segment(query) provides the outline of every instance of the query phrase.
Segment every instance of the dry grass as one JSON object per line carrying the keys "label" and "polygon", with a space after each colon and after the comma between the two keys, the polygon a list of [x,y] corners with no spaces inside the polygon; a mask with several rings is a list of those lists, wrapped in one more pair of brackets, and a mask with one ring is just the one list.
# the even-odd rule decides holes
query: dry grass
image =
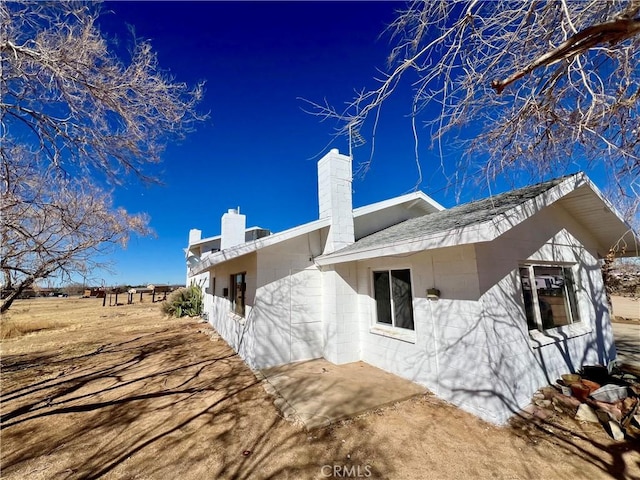
{"label": "dry grass", "polygon": [[19,319],[15,320],[11,318],[7,318],[2,320],[0,324],[0,339],[5,340],[35,332],[46,330],[60,328],[61,323],[48,321],[44,319],[38,320],[31,320]]}
{"label": "dry grass", "polygon": [[[0,339],[5,340],[44,330],[50,330],[62,328],[73,321],[63,322],[60,317],[54,318],[48,314],[43,314],[44,310],[57,309],[61,307],[60,303],[61,299],[54,300],[44,299],[21,301],[16,301],[13,306],[7,313],[3,314],[0,324]],[[37,307],[41,306],[46,307],[42,309]]]}
{"label": "dry grass", "polygon": [[640,299],[631,297],[612,296],[611,299],[613,306],[613,313],[612,318],[615,320],[632,322],[636,322],[640,321]]}
{"label": "dry grass", "polygon": [[97,299],[47,299],[17,302],[9,320],[18,325],[45,326],[2,341],[0,406],[2,455],[0,459],[3,480],[84,478],[173,479],[227,478],[232,479],[326,479],[322,466],[358,466],[373,479],[468,478],[538,479],[555,478],[640,478],[638,447],[628,442],[613,442],[600,427],[562,423],[560,417],[534,432],[492,426],[434,397],[422,397],[383,408],[327,428],[307,432],[283,420],[259,381],[227,344],[211,335],[209,327],[195,319],[164,318],[159,304],[146,303],[103,308]]}
{"label": "dry grass", "polygon": [[161,310],[162,302],[152,302],[151,294],[144,294],[141,303],[139,294],[134,295],[134,302],[130,305],[124,305],[128,299],[126,293],[118,296],[118,307],[115,306],[115,296],[111,300],[114,305],[110,306],[108,297],[103,308],[103,299],[70,297],[68,298],[48,297],[23,300],[16,300],[10,309],[3,315],[0,324],[3,340],[12,338],[43,330],[52,330],[70,327],[78,328],[99,319],[120,317],[126,315],[139,315],[139,311],[149,312],[151,307],[155,313]]}

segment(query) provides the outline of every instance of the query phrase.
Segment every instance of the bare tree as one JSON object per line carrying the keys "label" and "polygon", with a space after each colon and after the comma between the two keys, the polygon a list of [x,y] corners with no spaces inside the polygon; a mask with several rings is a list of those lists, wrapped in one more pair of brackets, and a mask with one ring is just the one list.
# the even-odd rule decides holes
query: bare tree
{"label": "bare tree", "polygon": [[18,136],[21,142],[37,145],[44,156],[55,166],[94,167],[116,179],[120,173],[134,172],[143,176],[143,166],[159,161],[168,136],[182,136],[198,118],[195,108],[202,95],[202,84],[190,90],[185,83],[176,83],[158,68],[156,56],[148,42],[138,41],[133,47],[127,65],[109,50],[109,45],[95,24],[99,14],[95,2],[1,2],[0,9],[2,20],[0,47],[2,63],[0,115],[2,119],[2,135]]}
{"label": "bare tree", "polygon": [[393,42],[388,68],[377,88],[359,93],[342,111],[328,104],[312,103],[314,114],[339,120],[338,134],[355,134],[374,139],[381,108],[402,82],[411,82],[414,96],[407,102],[407,114],[412,120],[417,143],[419,122],[425,122],[435,147],[442,151],[444,143],[460,141],[466,154],[462,165],[456,165],[456,172],[465,171],[480,158],[479,168],[490,177],[524,169],[540,175],[565,170],[571,162],[604,164],[613,184],[632,194],[638,191],[640,175],[640,130],[639,125],[640,73],[639,64],[640,30],[640,0],[580,1],[565,0],[528,2],[431,0],[411,3],[389,27]]}
{"label": "bare tree", "polygon": [[114,208],[105,185],[118,183],[129,174],[143,181],[155,180],[146,167],[159,161],[167,141],[184,136],[202,117],[195,109],[202,96],[202,84],[192,88],[175,81],[159,69],[156,57],[149,43],[132,38],[132,47],[127,58],[116,54],[96,25],[100,11],[97,2],[13,2],[0,2],[0,153],[2,164],[2,267],[4,288],[13,287],[12,294],[1,308],[6,311],[18,291],[47,276],[85,270],[95,265],[94,257],[106,244],[125,243],[130,233],[148,233],[147,218]]}
{"label": "bare tree", "polygon": [[145,215],[131,215],[122,208],[114,209],[110,195],[83,178],[72,179],[64,176],[57,168],[50,168],[43,172],[38,155],[21,147],[15,147],[6,157],[4,148],[0,165],[2,169],[2,195],[0,231],[1,255],[0,263],[4,277],[4,286],[8,294],[0,308],[0,313],[6,311],[17,297],[37,280],[46,278],[53,274],[68,280],[74,273],[85,272],[102,265],[98,259],[110,251],[110,246],[125,245],[131,232],[143,235],[149,232],[147,227],[148,219]]}

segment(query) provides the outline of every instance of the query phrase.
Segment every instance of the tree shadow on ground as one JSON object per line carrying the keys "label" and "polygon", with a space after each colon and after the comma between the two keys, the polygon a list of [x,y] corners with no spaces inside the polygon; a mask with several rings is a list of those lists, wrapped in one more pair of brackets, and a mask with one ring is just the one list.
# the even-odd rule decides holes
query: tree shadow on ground
{"label": "tree shadow on ground", "polygon": [[[210,327],[194,322],[112,343],[105,337],[89,353],[65,355],[64,350],[4,357],[2,374],[7,386],[2,393],[3,478],[22,478],[39,474],[51,478],[93,478],[143,475],[148,478],[310,478],[318,475],[322,466],[346,457],[340,444],[329,450],[323,442],[331,434],[329,429],[311,433],[281,419],[256,376],[224,342],[201,332]],[[375,471],[388,471],[385,455],[377,453]],[[358,435],[360,451],[370,449],[366,435]],[[299,386],[304,393],[306,379]]]}

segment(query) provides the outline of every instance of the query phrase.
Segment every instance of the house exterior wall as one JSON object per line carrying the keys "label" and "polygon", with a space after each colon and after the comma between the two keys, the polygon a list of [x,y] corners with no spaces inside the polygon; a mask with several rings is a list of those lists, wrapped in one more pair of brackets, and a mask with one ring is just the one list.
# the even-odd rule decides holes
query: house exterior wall
{"label": "house exterior wall", "polygon": [[[204,308],[210,323],[251,368],[260,369],[292,362],[322,357],[323,352],[322,317],[323,296],[321,271],[313,264],[313,258],[321,253],[326,237],[326,231],[319,230],[262,249],[257,252],[225,262],[200,275],[189,277],[189,281],[205,286]],[[230,289],[230,275],[246,272],[245,317],[232,313],[230,298],[223,296],[224,288]]]}
{"label": "house exterior wall", "polygon": [[[600,268],[593,241],[588,232],[558,206],[545,209],[491,242],[438,249],[398,258],[389,257],[357,262],[357,282],[361,360],[424,385],[439,396],[493,423],[502,424],[516,411],[529,403],[534,392],[542,386],[553,382],[563,373],[576,371],[584,364],[606,364],[616,357]],[[526,261],[570,265],[574,273],[580,322],[547,334],[528,331],[518,270],[519,264]],[[372,271],[380,269],[400,269],[411,268],[415,333],[406,330],[399,332],[375,325],[375,303],[372,290]],[[426,290],[432,286],[441,290],[440,300],[426,299]]]}
{"label": "house exterior wall", "polygon": [[[575,372],[584,365],[595,364],[606,365],[615,358],[615,349],[599,261],[595,252],[595,244],[588,232],[558,205],[543,210],[522,224],[515,227],[494,241],[476,247],[481,294],[483,340],[487,346],[487,354],[481,367],[481,375],[474,380],[474,390],[492,393],[477,397],[474,404],[475,413],[496,423],[504,423],[512,413],[528,404],[533,393],[542,386],[554,382],[562,373]],[[518,268],[518,262],[549,262],[571,266],[574,277],[580,322],[544,334],[536,331],[530,334],[527,327]]]}
{"label": "house exterior wall", "polygon": [[332,267],[324,267],[322,274],[323,297],[322,301],[323,357],[336,364],[351,363],[361,358],[359,336],[360,338],[358,314],[357,270],[355,265],[345,264]]}
{"label": "house exterior wall", "polygon": [[263,368],[299,361],[322,357],[322,327],[321,323],[322,293],[321,273],[314,265],[312,259],[322,251],[322,239],[319,230],[260,250],[257,259],[258,272],[256,300],[252,318],[247,321],[252,322],[255,338],[254,367]]}
{"label": "house exterior wall", "polygon": [[[470,355],[483,355],[482,348],[472,342],[480,311],[474,246],[461,246],[434,250],[400,258],[382,258],[358,263],[358,292],[359,296],[361,357],[364,361],[385,370],[424,385],[437,394],[450,400],[452,392],[443,388],[447,383],[443,379],[460,377],[460,372],[470,368],[469,362],[464,360]],[[376,325],[376,308],[372,290],[372,272],[378,269],[411,269],[411,276],[415,332],[390,329]],[[441,298],[436,301],[427,299],[426,290],[433,287],[441,289]]]}
{"label": "house exterior wall", "polygon": [[[225,341],[246,361],[249,366],[253,366],[255,362],[254,356],[256,339],[253,329],[253,323],[249,321],[253,313],[256,295],[257,270],[256,254],[251,254],[225,263],[195,278],[207,276],[207,283],[208,287],[205,291],[204,302],[204,309],[210,323]],[[224,297],[223,292],[226,287],[230,291],[231,274],[246,272],[245,311],[244,318],[232,312],[230,296]],[[213,289],[215,279],[215,292]]]}

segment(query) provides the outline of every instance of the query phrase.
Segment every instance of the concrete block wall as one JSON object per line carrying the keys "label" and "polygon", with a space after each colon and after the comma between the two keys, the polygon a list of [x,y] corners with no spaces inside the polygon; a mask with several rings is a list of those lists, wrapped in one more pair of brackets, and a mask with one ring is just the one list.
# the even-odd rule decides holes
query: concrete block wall
{"label": "concrete block wall", "polygon": [[[424,385],[441,397],[492,423],[502,424],[517,410],[530,402],[532,394],[540,387],[585,363],[605,363],[615,355],[607,311],[596,311],[602,303],[602,279],[597,260],[574,235],[585,235],[578,225],[572,225],[573,233],[562,227],[568,223],[562,212],[546,210],[522,226],[526,231],[503,236],[494,242],[434,250],[402,258],[387,258],[358,262],[357,281],[359,298],[361,359],[371,364]],[[581,319],[589,324],[589,331],[542,347],[534,348],[528,331],[518,274],[518,264],[527,259],[575,263],[579,287],[578,300]],[[380,269],[398,269],[411,268],[415,330],[415,339],[409,341],[379,334],[371,328],[375,323],[375,303],[372,290],[372,271]],[[441,289],[441,298],[436,301],[426,299],[426,288]]]}
{"label": "concrete block wall", "polygon": [[[495,423],[504,423],[514,411],[527,405],[535,391],[542,386],[555,381],[561,374],[575,371],[585,364],[606,364],[615,357],[615,350],[603,285],[599,262],[591,248],[595,245],[588,233],[561,208],[557,207],[544,210],[491,243],[479,244],[476,249],[480,276],[483,330],[486,336],[487,362],[482,365],[481,377],[488,379],[477,387],[491,393],[476,401],[479,415]],[[517,265],[524,261],[561,263],[572,265],[577,291],[578,310],[581,321],[556,339],[541,335],[547,345],[543,345],[530,335],[527,326]]]}
{"label": "concrete block wall", "polygon": [[[529,403],[532,395],[538,388],[558,378],[560,374],[579,368],[583,364],[606,363],[615,356],[608,314],[602,307],[604,303],[602,279],[597,258],[584,245],[594,245],[587,233],[561,210],[550,208],[494,242],[436,250],[398,259],[383,259],[358,263],[358,282],[363,320],[361,325],[362,359],[383,369],[425,385],[441,397],[497,425],[506,422],[513,412]],[[518,264],[525,259],[575,264],[580,318],[588,324],[587,332],[537,348],[533,348],[527,326],[518,274]],[[371,289],[371,271],[380,268],[404,268],[411,267],[414,301],[415,343],[408,342],[371,333],[370,327],[375,320],[375,306]],[[435,302],[425,299],[425,289],[433,286],[441,289],[441,298]]]}
{"label": "concrete block wall", "polygon": [[355,264],[346,264],[333,267],[324,267],[322,274],[323,297],[322,301],[323,337],[323,356],[328,360],[336,364],[350,363],[360,359],[359,323],[360,323],[357,287],[357,268]]}
{"label": "concrete block wall", "polygon": [[[400,258],[384,258],[368,261],[358,262],[358,288],[361,319],[360,326],[361,358],[366,362],[400,376],[424,385],[445,399],[462,403],[457,387],[464,384],[464,378],[483,354],[483,345],[478,338],[477,325],[480,312],[474,246],[462,246],[441,249]],[[414,339],[401,339],[378,333],[374,327],[376,315],[372,287],[372,272],[376,270],[411,268],[415,333]],[[438,301],[426,299],[426,290],[433,287],[441,289],[441,297]]]}
{"label": "concrete block wall", "polygon": [[[257,276],[256,267],[256,253],[241,257],[218,266],[209,273],[210,277],[209,286],[213,285],[213,280],[215,276],[215,292],[208,293],[205,297],[205,306],[209,321],[220,335],[252,368],[255,364],[254,353],[255,350],[252,317],[255,301]],[[230,293],[230,280],[231,274],[246,272],[245,311],[245,318],[241,317],[232,312],[230,297],[223,297],[223,289],[228,288]]]}
{"label": "concrete block wall", "polygon": [[321,248],[316,239],[302,236],[263,249],[258,252],[258,283],[253,320],[256,340],[254,360],[257,367],[262,368],[322,357],[322,291],[321,272],[313,265],[312,258]]}

